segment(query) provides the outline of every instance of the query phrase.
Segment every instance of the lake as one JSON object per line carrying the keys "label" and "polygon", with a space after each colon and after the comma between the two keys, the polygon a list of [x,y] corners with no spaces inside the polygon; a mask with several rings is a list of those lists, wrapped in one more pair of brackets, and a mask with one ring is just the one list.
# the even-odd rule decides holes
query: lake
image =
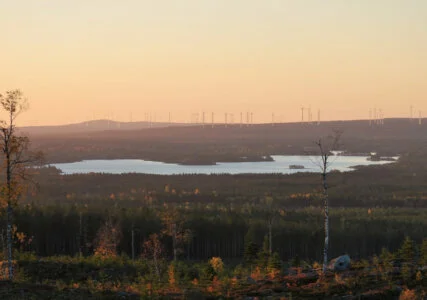
{"label": "lake", "polygon": [[[275,173],[290,174],[300,172],[319,172],[319,168],[316,164],[318,158],[307,156],[288,156],[271,156],[274,161],[252,162],[216,163],[218,165],[195,165],[195,166],[131,159],[99,160],[86,160],[78,162],[51,164],[53,166],[61,170],[63,174],[107,173],[112,174],[137,173],[163,175],[190,174],[267,174]],[[343,172],[352,171],[351,167],[361,165],[374,165],[392,163],[389,161],[370,161],[364,156],[333,156],[331,159],[331,165],[330,170],[335,169]],[[306,167],[303,169],[290,169],[289,165],[300,165]]]}

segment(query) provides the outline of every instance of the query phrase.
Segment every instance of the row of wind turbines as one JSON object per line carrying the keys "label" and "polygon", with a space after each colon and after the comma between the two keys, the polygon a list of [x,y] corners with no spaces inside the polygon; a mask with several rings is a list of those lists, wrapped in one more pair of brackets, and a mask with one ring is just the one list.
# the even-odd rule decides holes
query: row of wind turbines
{"label": "row of wind turbines", "polygon": [[[222,120],[221,114],[213,112],[201,112],[191,113],[188,122],[177,122],[172,119],[172,113],[170,112],[160,120],[160,116],[155,113],[145,112],[143,120],[150,127],[157,123],[166,123],[170,124],[177,123],[207,126],[239,126],[241,127],[254,125],[254,113],[249,111],[245,112],[241,112],[237,114],[224,112]],[[312,110],[310,106],[306,107],[300,106],[301,118],[300,122],[304,124],[316,125],[320,125],[321,119],[321,112],[319,108],[317,111],[317,118],[314,119]],[[369,119],[368,117],[369,126],[383,126],[385,118],[383,109],[375,107],[369,109]],[[112,112],[102,115],[101,119],[107,120],[109,128],[114,126],[120,128],[122,122],[117,120]],[[271,115],[271,122],[264,122],[265,125],[269,123],[273,126],[281,123],[285,123],[283,116],[273,112]],[[411,104],[410,109],[410,120],[415,121],[416,119],[413,106]],[[418,124],[422,126],[422,118],[421,109],[418,112]],[[129,114],[129,121],[130,123],[134,122],[132,111]],[[97,119],[94,113],[92,121]],[[86,126],[89,126],[89,122],[85,122]]]}

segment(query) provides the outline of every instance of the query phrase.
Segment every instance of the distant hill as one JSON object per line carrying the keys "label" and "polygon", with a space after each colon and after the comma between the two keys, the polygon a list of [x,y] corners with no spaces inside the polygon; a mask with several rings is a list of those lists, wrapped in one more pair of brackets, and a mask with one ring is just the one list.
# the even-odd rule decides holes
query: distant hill
{"label": "distant hill", "polygon": [[330,134],[335,130],[342,130],[342,149],[354,154],[377,152],[381,155],[388,156],[397,155],[421,148],[427,148],[427,118],[419,125],[418,120],[400,119],[385,119],[383,125],[371,124],[367,120],[344,121],[335,121],[309,124],[304,123],[260,124],[249,126],[219,124],[202,126],[191,124],[173,124],[168,127],[163,123],[152,124],[152,129],[148,123],[122,123],[119,128],[118,124],[106,121],[85,125],[80,124],[64,126],[38,128],[30,127],[20,129],[30,136],[33,147],[44,151],[48,162],[76,161],[86,159],[108,159],[131,158],[188,164],[211,164],[216,162],[237,161],[258,161],[270,155],[299,155],[307,153],[308,149],[316,149],[314,142],[320,138]]}
{"label": "distant hill", "polygon": [[[305,135],[311,136],[320,134],[327,129],[339,129],[347,133],[345,135],[369,136],[373,134],[378,134],[382,137],[389,136],[395,137],[399,136],[408,138],[413,137],[422,137],[427,136],[427,119],[422,119],[422,124],[418,125],[418,119],[398,118],[384,119],[384,125],[369,124],[369,120],[329,121],[321,122],[318,126],[317,122],[307,123],[309,122],[278,123],[254,124],[249,126],[237,124],[214,124],[214,127],[210,124],[203,126],[201,124],[183,123],[151,122],[119,122],[104,119],[72,124],[47,126],[28,126],[17,128],[22,132],[29,134],[51,134],[74,133],[113,131],[137,131],[143,129],[154,129],[175,127],[174,133],[184,133],[190,130],[193,135],[195,128],[202,129],[209,128],[214,129],[215,133],[221,133],[227,136],[234,136],[237,132],[232,129],[242,128],[246,133],[250,132],[255,135],[258,133],[264,133],[267,128],[269,135],[285,130],[287,136],[294,134],[298,136]],[[155,135],[163,133],[171,134],[171,129],[166,131],[151,131]],[[179,129],[182,127],[192,127],[193,129]],[[199,133],[205,134],[205,131]]]}
{"label": "distant hill", "polygon": [[20,131],[29,134],[56,134],[67,133],[90,132],[110,130],[133,130],[153,128],[157,128],[179,126],[186,126],[194,124],[177,123],[155,122],[120,122],[103,119],[101,120],[96,120],[79,123],[62,125],[44,126],[27,126],[18,128]]}

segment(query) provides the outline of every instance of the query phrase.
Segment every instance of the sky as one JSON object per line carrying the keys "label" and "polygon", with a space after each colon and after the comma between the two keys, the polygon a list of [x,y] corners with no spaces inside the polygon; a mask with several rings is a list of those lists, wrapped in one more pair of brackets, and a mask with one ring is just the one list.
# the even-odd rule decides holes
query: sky
{"label": "sky", "polygon": [[166,121],[171,113],[172,121],[189,122],[195,113],[206,112],[206,121],[210,121],[211,112],[215,112],[215,122],[224,121],[225,113],[234,114],[234,120],[239,121],[241,112],[254,112],[254,122],[271,122],[273,112],[276,121],[292,122],[301,120],[301,107],[310,107],[315,120],[320,109],[321,120],[368,119],[370,109],[382,110],[385,117],[409,117],[411,104],[415,115],[420,111],[427,117],[427,0],[170,0],[0,0],[0,93],[17,88],[21,89],[28,99],[31,107],[18,118],[21,125],[52,125],[78,122],[94,119],[108,118],[120,121],[142,121],[149,114],[158,121]]}

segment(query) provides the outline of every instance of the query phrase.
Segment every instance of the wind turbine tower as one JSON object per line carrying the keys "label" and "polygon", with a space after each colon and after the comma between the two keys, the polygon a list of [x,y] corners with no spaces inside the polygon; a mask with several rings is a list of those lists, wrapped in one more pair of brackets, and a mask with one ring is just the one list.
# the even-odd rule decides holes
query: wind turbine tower
{"label": "wind turbine tower", "polygon": [[374,124],[376,124],[377,116],[377,110],[375,106],[374,108],[373,114],[373,118]]}
{"label": "wind turbine tower", "polygon": [[369,109],[369,126],[373,125],[372,124],[372,109]]}
{"label": "wind turbine tower", "polygon": [[304,107],[301,107],[301,119],[302,117],[301,121],[303,124],[304,120]]}

